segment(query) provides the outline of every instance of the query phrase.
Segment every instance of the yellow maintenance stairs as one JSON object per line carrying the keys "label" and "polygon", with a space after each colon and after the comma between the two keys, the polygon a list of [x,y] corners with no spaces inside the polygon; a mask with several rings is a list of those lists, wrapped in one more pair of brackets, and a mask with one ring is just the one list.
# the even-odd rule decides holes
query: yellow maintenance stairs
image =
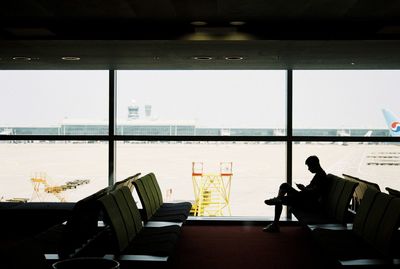
{"label": "yellow maintenance stairs", "polygon": [[231,215],[230,202],[230,196],[231,180],[233,175],[232,170],[232,162],[220,162],[220,172],[212,174],[206,173],[203,172],[203,162],[192,162],[192,178],[195,200],[190,213],[194,216],[222,216]]}

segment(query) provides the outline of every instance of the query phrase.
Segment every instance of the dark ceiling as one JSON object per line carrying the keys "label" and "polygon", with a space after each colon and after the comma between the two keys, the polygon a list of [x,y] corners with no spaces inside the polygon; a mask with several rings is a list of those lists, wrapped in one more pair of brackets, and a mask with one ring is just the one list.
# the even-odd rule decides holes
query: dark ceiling
{"label": "dark ceiling", "polygon": [[[394,0],[247,0],[199,0],[195,1],[173,0],[13,0],[0,3],[0,69],[277,69],[289,68],[298,69],[400,69],[400,0]],[[80,61],[65,61],[61,57],[79,57]],[[193,57],[211,57],[209,60],[198,60]]]}

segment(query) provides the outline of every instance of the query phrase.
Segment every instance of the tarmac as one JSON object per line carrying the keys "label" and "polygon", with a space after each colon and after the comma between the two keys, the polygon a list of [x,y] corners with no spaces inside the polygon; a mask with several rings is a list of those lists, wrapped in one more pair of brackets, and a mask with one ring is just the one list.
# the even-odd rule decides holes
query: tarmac
{"label": "tarmac", "polygon": [[[286,144],[281,142],[267,143],[243,142],[173,143],[132,143],[118,142],[117,147],[116,163],[117,169],[116,179],[121,180],[139,172],[143,175],[152,172],[156,175],[166,201],[183,200],[195,201],[192,173],[192,162],[203,163],[203,174],[211,176],[220,174],[220,163],[232,163],[231,191],[224,196],[229,197],[230,215],[226,206],[223,210],[223,216],[273,216],[273,208],[265,205],[263,201],[268,198],[276,196],[280,184],[286,181]],[[61,192],[60,194],[67,202],[74,202],[106,186],[108,182],[107,144],[103,143],[0,143],[1,172],[0,177],[0,197],[3,201],[14,198],[27,198],[31,201],[60,201],[57,196],[44,191],[45,186],[41,184],[35,193],[31,177],[43,176],[50,186],[58,186],[74,180],[90,180],[89,184],[85,184]],[[383,191],[385,187],[400,189],[400,147],[394,144],[336,143],[300,143],[293,145],[293,183],[307,184],[312,177],[304,162],[309,155],[317,155],[326,172],[341,176],[343,173],[378,183]],[[228,181],[229,177],[224,177],[224,182]]]}

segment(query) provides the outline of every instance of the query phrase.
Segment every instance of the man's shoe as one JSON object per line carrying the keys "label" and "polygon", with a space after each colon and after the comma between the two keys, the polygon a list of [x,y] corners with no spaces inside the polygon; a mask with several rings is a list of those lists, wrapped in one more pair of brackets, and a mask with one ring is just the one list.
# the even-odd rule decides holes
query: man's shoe
{"label": "man's shoe", "polygon": [[276,233],[280,232],[280,228],[279,228],[278,224],[274,223],[272,223],[270,224],[262,229],[264,230],[262,231],[272,233]]}
{"label": "man's shoe", "polygon": [[268,199],[264,201],[265,204],[270,205],[274,205],[281,204],[282,202],[280,198],[276,197],[274,198]]}

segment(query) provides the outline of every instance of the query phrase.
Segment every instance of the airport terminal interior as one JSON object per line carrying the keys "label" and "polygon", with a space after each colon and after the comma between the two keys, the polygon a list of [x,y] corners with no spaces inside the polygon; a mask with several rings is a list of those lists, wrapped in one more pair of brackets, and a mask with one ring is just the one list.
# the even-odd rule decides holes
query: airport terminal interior
{"label": "airport terminal interior", "polygon": [[[97,0],[83,1],[15,0],[0,3],[0,268],[14,269],[113,268],[400,268],[400,90],[400,1],[269,0],[265,1],[209,0],[198,1],[180,0]],[[311,201],[298,200],[322,179],[319,196]]]}

